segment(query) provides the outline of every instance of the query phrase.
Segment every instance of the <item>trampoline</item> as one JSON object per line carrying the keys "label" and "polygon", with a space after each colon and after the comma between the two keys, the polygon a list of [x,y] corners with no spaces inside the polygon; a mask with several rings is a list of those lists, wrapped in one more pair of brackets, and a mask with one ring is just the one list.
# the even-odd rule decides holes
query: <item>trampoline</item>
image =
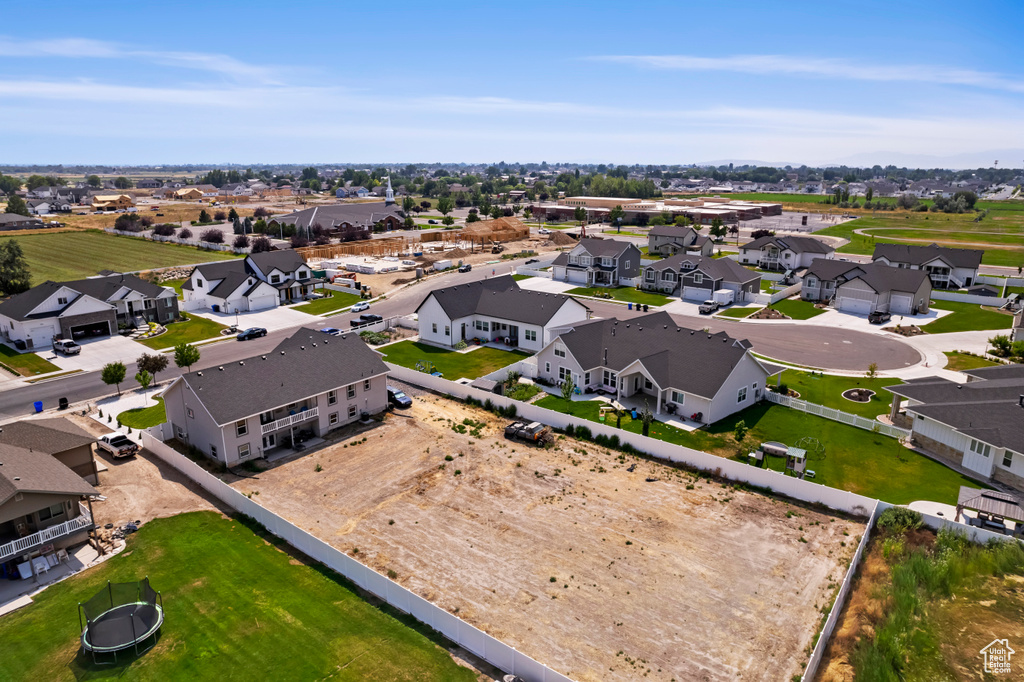
{"label": "trampoline", "polygon": [[91,653],[96,663],[98,654],[112,654],[116,662],[118,652],[133,648],[137,655],[150,647],[140,650],[140,645],[156,635],[163,623],[164,615],[161,594],[152,589],[147,576],[143,581],[127,583],[109,583],[85,604],[79,604],[79,613],[82,649]]}

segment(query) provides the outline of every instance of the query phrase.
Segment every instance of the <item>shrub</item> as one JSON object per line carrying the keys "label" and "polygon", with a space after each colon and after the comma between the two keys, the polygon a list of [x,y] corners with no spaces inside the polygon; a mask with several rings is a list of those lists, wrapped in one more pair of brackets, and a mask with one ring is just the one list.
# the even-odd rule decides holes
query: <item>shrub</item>
{"label": "shrub", "polygon": [[199,223],[208,223],[212,222],[210,215],[205,209],[202,209],[199,215],[198,220]]}
{"label": "shrub", "polygon": [[193,235],[192,231],[188,228],[182,228],[178,234],[179,238],[184,239],[190,239]]}
{"label": "shrub", "polygon": [[788,395],[789,391],[788,385],[784,384],[780,384],[772,390],[782,395]]}
{"label": "shrub", "polygon": [[267,208],[263,207],[259,207],[255,209],[253,215],[257,218],[262,218],[269,217],[271,214]]}
{"label": "shrub", "polygon": [[309,245],[309,240],[303,235],[297,234],[293,234],[290,238],[290,244],[292,248],[301,248]]}
{"label": "shrub", "polygon": [[453,347],[457,350],[463,350],[467,348],[468,346],[467,342],[464,340],[460,340],[460,341],[456,343]]}
{"label": "shrub", "polygon": [[233,247],[238,248],[246,248],[250,246],[250,241],[247,235],[241,234],[240,235],[236,235],[232,243]]}
{"label": "shrub", "polygon": [[609,447],[613,449],[620,449],[621,445],[620,444],[620,440],[618,435],[612,435],[608,440]]}
{"label": "shrub", "polygon": [[126,213],[118,216],[115,222],[114,226],[116,230],[130,232],[140,232],[144,229],[141,223],[140,218],[136,213]]}
{"label": "shrub", "polygon": [[877,521],[877,527],[882,530],[895,534],[903,534],[910,530],[922,527],[922,518],[920,513],[904,507],[892,507],[882,512]]}
{"label": "shrub", "polygon": [[257,236],[251,240],[250,244],[251,246],[251,253],[259,253],[272,251],[273,247],[268,237],[262,236]]}
{"label": "shrub", "polygon": [[201,233],[200,240],[204,242],[216,244],[222,244],[224,241],[224,235],[220,230],[214,229],[208,229]]}
{"label": "shrub", "polygon": [[486,399],[483,405],[483,409],[488,410],[486,411],[493,412],[494,410],[494,405],[490,399]]}
{"label": "shrub", "polygon": [[565,435],[572,437],[574,434],[574,428],[572,424],[567,424],[564,430]]}
{"label": "shrub", "polygon": [[589,441],[593,439],[592,432],[587,426],[581,425],[575,428],[575,434],[576,438],[583,440]]}
{"label": "shrub", "polygon": [[176,226],[164,223],[166,224],[159,224],[153,227],[152,232],[154,235],[161,236],[165,236],[169,237],[174,235],[176,231]]}
{"label": "shrub", "polygon": [[227,215],[223,210],[218,210],[213,214],[214,220],[223,222],[227,219]]}
{"label": "shrub", "polygon": [[510,404],[506,409],[506,417],[511,418],[515,418],[517,415],[517,406],[514,404]]}

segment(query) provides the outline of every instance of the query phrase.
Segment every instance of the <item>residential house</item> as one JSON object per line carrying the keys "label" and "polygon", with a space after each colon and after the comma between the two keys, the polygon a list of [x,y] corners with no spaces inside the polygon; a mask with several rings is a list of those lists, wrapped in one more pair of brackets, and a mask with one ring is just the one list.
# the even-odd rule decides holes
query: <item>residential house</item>
{"label": "residential house", "polygon": [[246,183],[230,183],[222,186],[219,190],[219,196],[251,196],[254,194],[254,190]]}
{"label": "residential house", "polygon": [[66,418],[60,417],[17,421],[6,424],[0,430],[0,446],[7,445],[25,448],[32,452],[39,453],[51,456],[92,485],[98,485],[98,471],[93,455],[93,446],[97,438]]}
{"label": "residential house", "polygon": [[275,216],[270,219],[271,228],[275,229],[280,225],[293,225],[300,233],[317,225],[331,233],[340,233],[343,239],[362,239],[369,238],[373,228],[379,225],[388,230],[402,229],[404,216],[399,205],[383,202],[364,202],[362,203],[338,204],[315,207]]}
{"label": "residential house", "polygon": [[416,309],[420,340],[449,347],[463,341],[478,339],[497,342],[535,352],[544,347],[552,338],[552,329],[589,318],[589,308],[570,296],[521,289],[512,277],[506,275],[432,290]]}
{"label": "residential house", "polygon": [[654,413],[659,414],[668,409],[699,422],[712,423],[753,405],[762,398],[767,378],[783,369],[763,363],[750,354],[750,342],[731,338],[723,332],[715,334],[680,327],[668,313],[662,311],[623,321],[614,318],[582,321],[559,331],[537,356],[539,378],[554,382],[569,380],[586,393],[601,391],[613,394],[617,400],[636,405],[645,399]]}
{"label": "residential house", "polygon": [[959,189],[953,186],[949,182],[936,180],[923,180],[912,183],[905,191],[919,198],[931,198],[940,197],[949,198]]}
{"label": "residential house", "polygon": [[313,277],[311,269],[295,250],[283,250],[251,254],[244,259],[196,266],[181,287],[187,310],[208,309],[218,312],[240,312],[264,310],[307,299],[323,281]]}
{"label": "residential house", "polygon": [[1003,365],[962,371],[969,379],[963,383],[933,376],[910,380],[905,383],[886,387],[894,396],[890,414],[894,424],[911,430],[913,443],[948,463],[968,470],[978,477],[1024,490],[1024,365]]}
{"label": "residential house", "polygon": [[896,268],[874,263],[864,264],[820,258],[814,260],[804,274],[800,296],[807,301],[831,301],[837,310],[854,314],[867,315],[873,312],[888,312],[892,314],[913,315],[928,312],[932,287],[925,271]]}
{"label": "residential house", "polygon": [[[99,494],[83,477],[86,471],[78,473],[49,452],[53,451],[69,456],[88,447],[92,438],[69,423],[60,425],[61,419],[27,428],[8,423],[0,435],[0,576],[26,580],[53,565],[56,551],[79,544],[87,539],[87,533],[96,526],[87,502]],[[9,428],[21,434],[24,440],[7,435]]]}
{"label": "residential house", "polygon": [[552,263],[552,273],[555,280],[575,283],[586,286],[607,286],[612,287],[629,284],[641,276],[641,252],[633,243],[611,239],[589,238],[581,238],[578,244],[569,251],[561,253]]}
{"label": "residential house", "polygon": [[923,270],[930,276],[933,287],[943,289],[950,288],[957,289],[971,286],[977,279],[984,250],[941,247],[934,243],[928,246],[877,243],[872,258],[873,262],[896,268]]}
{"label": "residential house", "polygon": [[19,214],[9,213],[4,213],[0,215],[0,230],[42,228],[44,223],[36,217],[23,216]]}
{"label": "residential house", "polygon": [[173,198],[186,201],[195,201],[200,200],[205,196],[202,190],[196,187],[185,187],[175,190],[173,193]]}
{"label": "residential house", "polygon": [[370,195],[370,191],[361,186],[356,186],[354,187],[340,187],[336,189],[336,198],[364,198]]}
{"label": "residential house", "polygon": [[804,183],[803,188],[803,192],[806,193],[821,194],[823,187],[822,181],[813,180],[809,180]]}
{"label": "residential house", "polygon": [[388,369],[381,358],[355,333],[332,337],[311,328],[302,328],[270,352],[220,366],[189,372],[175,379],[163,392],[170,434],[182,443],[221,463],[231,466],[293,447],[303,438],[322,437],[329,432],[387,408],[386,382]]}
{"label": "residential house", "polygon": [[664,225],[653,227],[648,234],[648,253],[666,256],[673,256],[680,252],[695,253],[711,257],[715,248],[713,242],[708,236],[702,235],[689,226]]}
{"label": "residential house", "polygon": [[711,257],[694,254],[680,254],[644,265],[642,288],[680,295],[685,300],[702,301],[712,298],[713,292],[725,289],[733,291],[735,302],[745,301],[760,290],[761,275],[740,265],[734,260],[727,258],[716,259]]}
{"label": "residential house", "polygon": [[46,215],[50,214],[52,210],[50,200],[38,199],[34,199],[26,202],[29,212],[34,215]]}
{"label": "residential house", "polygon": [[160,180],[151,178],[143,178],[135,182],[136,188],[143,189],[153,189],[158,188],[162,186],[162,182]]}
{"label": "residential house", "polygon": [[739,252],[739,260],[741,264],[754,266],[770,270],[795,270],[808,267],[816,259],[821,258],[830,259],[834,258],[835,249],[821,241],[810,237],[772,235],[759,238],[743,245]]}
{"label": "residential house", "polygon": [[80,339],[115,335],[120,327],[134,327],[148,322],[165,323],[175,320],[179,315],[177,297],[173,289],[157,285],[132,275],[116,274],[66,282],[48,281],[0,302],[0,336],[16,345],[19,350],[49,348],[55,338]]}
{"label": "residential house", "polygon": [[101,210],[105,211],[110,210],[128,209],[135,205],[133,197],[127,194],[96,194],[91,197],[92,203],[92,207],[96,210]]}

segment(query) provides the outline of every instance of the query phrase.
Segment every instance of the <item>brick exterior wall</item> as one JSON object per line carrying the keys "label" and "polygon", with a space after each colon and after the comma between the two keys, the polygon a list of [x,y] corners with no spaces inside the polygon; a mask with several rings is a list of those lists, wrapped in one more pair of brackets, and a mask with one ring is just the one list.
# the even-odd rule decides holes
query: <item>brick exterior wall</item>
{"label": "brick exterior wall", "polygon": [[106,321],[110,324],[110,332],[112,335],[117,333],[117,325],[116,314],[114,309],[84,314],[61,319],[60,324],[62,337],[72,340],[71,328],[83,325]]}
{"label": "brick exterior wall", "polygon": [[[905,429],[912,430],[913,424],[913,420],[904,413],[901,413],[892,418],[893,425]],[[915,437],[920,438],[920,437],[915,434]]]}
{"label": "brick exterior wall", "polygon": [[997,481],[1004,484],[1012,487],[1017,490],[1024,491],[1024,478],[1011,472],[997,466],[993,468],[993,480]]}
{"label": "brick exterior wall", "polygon": [[916,431],[913,435],[913,439],[917,444],[937,457],[958,467],[963,467],[963,452],[930,438],[920,435]]}

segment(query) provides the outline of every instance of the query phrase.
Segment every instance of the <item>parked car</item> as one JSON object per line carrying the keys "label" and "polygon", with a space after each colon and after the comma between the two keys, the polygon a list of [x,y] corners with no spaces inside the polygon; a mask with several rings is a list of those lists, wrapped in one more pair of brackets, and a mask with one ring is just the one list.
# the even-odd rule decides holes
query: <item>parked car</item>
{"label": "parked car", "polygon": [[527,260],[525,264],[528,265],[533,264],[539,262],[539,259],[534,258],[532,259]]}
{"label": "parked car", "polygon": [[165,215],[162,213],[156,213],[156,217],[162,217]]}
{"label": "parked car", "polygon": [[54,341],[53,346],[54,350],[65,355],[78,355],[81,351],[81,346],[72,340],[66,339],[61,339]]}
{"label": "parked car", "polygon": [[337,336],[341,334],[341,330],[337,328],[329,327],[328,328],[324,328],[320,330],[323,333],[334,336]]}
{"label": "parked car", "polygon": [[375,323],[383,320],[382,316],[374,314],[364,314],[351,320],[349,324],[353,327],[356,327]]}
{"label": "parked car", "polygon": [[97,443],[98,447],[108,452],[115,458],[121,458],[133,456],[139,451],[139,445],[129,439],[124,434],[112,433],[102,436]]}
{"label": "parked car", "polygon": [[354,313],[364,311],[369,309],[370,304],[364,301],[360,301],[353,305],[350,310]]}
{"label": "parked car", "polygon": [[433,219],[428,219],[428,224],[436,225],[437,223],[437,221]]}
{"label": "parked car", "polygon": [[538,234],[546,235],[551,233],[552,232],[548,229],[544,228],[540,228],[539,230],[538,228]]}
{"label": "parked car", "polygon": [[472,268],[471,264],[467,264],[460,265],[458,269],[458,272],[463,273],[470,272]]}
{"label": "parked car", "polygon": [[699,307],[699,314],[709,314],[713,313],[719,309],[720,305],[717,301],[710,299],[703,302]]}
{"label": "parked car", "polygon": [[248,340],[266,336],[268,332],[265,328],[253,327],[254,328],[249,328],[238,334],[236,338],[240,341]]}
{"label": "parked car", "polygon": [[869,323],[874,324],[882,324],[890,320],[892,316],[887,312],[875,311],[869,314],[868,319]]}
{"label": "parked car", "polygon": [[407,408],[412,406],[412,400],[401,390],[392,386],[387,386],[387,397],[390,404],[396,407],[403,408]]}

